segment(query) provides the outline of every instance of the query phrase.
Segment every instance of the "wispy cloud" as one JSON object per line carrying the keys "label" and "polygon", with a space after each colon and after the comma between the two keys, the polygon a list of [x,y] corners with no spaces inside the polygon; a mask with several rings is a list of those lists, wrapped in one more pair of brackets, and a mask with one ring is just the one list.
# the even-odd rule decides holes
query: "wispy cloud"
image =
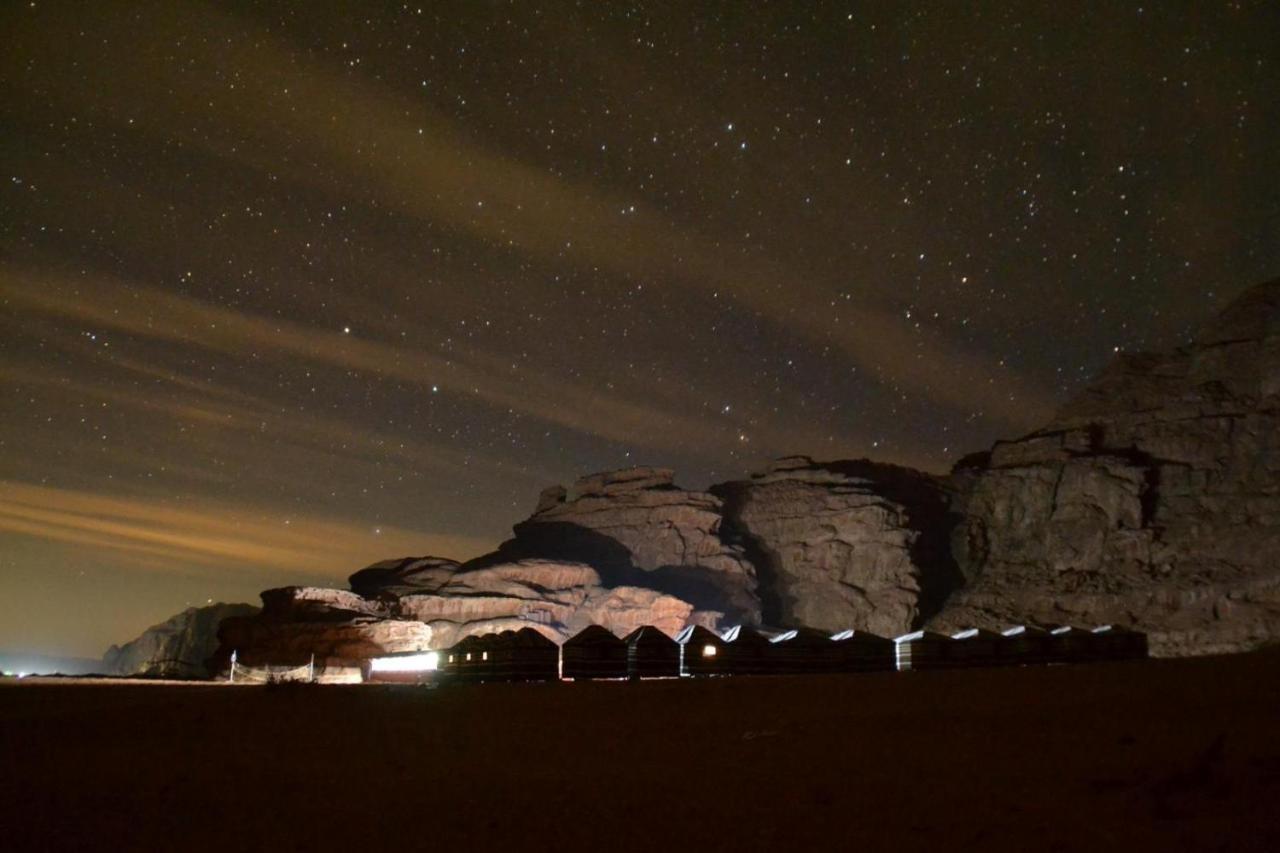
{"label": "wispy cloud", "polygon": [[181,502],[101,494],[89,491],[47,487],[12,481],[0,481],[0,531],[150,559],[146,563],[171,572],[202,571],[266,570],[288,575],[346,577],[353,569],[384,556],[436,554],[465,558],[484,553],[493,545],[489,542],[460,536],[424,533],[386,526],[358,525],[350,521],[303,514],[286,515],[277,510],[259,511],[207,502]]}
{"label": "wispy cloud", "polygon": [[[975,411],[1016,428],[1033,425],[1053,408],[1054,398],[972,344],[952,341],[940,327],[919,326],[861,287],[833,313],[830,297],[835,285],[723,234],[714,225],[694,227],[601,184],[554,173],[530,160],[495,151],[439,112],[358,75],[345,73],[255,28],[252,22],[210,7],[185,8],[181,14],[161,4],[150,17],[149,41],[183,42],[193,74],[180,92],[159,82],[144,51],[120,50],[133,60],[119,69],[112,90],[93,93],[94,104],[149,103],[140,125],[216,157],[232,156],[244,167],[322,194],[332,190],[334,175],[385,210],[470,237],[496,251],[521,254],[543,264],[597,271],[616,281],[644,280],[666,291],[674,311],[714,294],[765,324],[860,367],[861,381],[879,383],[892,395],[917,397],[967,414]],[[505,362],[505,354],[477,353],[444,366],[423,353],[389,351],[373,342],[347,341],[246,317],[237,326],[246,337],[303,355],[333,348],[355,370],[377,366],[395,376],[450,373],[489,402],[613,440],[662,442],[662,433],[681,436],[679,446],[724,444],[726,431],[708,427],[705,416],[656,407],[652,398],[575,386],[564,377],[533,373],[508,380],[492,368]],[[73,104],[88,96],[77,87],[50,85],[52,95]],[[233,97],[219,80],[229,67],[238,72]],[[195,129],[185,117],[192,104],[201,104],[201,126]],[[762,431],[771,430],[771,416],[761,412]],[[216,339],[217,329],[211,323],[202,341]],[[186,41],[194,27],[206,37]]]}

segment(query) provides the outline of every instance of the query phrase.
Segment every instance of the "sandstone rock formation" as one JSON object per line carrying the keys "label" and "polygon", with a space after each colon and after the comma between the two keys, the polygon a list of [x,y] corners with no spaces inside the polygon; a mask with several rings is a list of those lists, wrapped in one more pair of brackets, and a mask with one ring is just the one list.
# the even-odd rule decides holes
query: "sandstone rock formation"
{"label": "sandstone rock formation", "polygon": [[223,670],[233,651],[237,652],[239,662],[249,666],[307,664],[313,655],[319,660],[354,660],[385,654],[431,647],[431,629],[420,621],[397,619],[386,602],[366,599],[350,591],[310,587],[285,587],[262,592],[263,609],[255,615],[224,620],[218,632],[219,645],[208,665],[214,672]]}
{"label": "sandstone rock formation", "polygon": [[468,635],[531,625],[557,641],[594,621],[622,634],[644,623],[674,633],[686,624],[738,623],[862,630],[890,636],[918,629],[1000,628],[1012,623],[1116,623],[1146,630],[1155,653],[1178,654],[1246,649],[1280,637],[1280,281],[1252,289],[1184,347],[1172,353],[1123,355],[1044,429],[963,460],[947,479],[867,460],[818,463],[802,456],[779,460],[764,474],[698,491],[678,488],[669,469],[635,468],[582,476],[570,490],[556,485],[542,491],[534,512],[495,553],[466,563],[427,557],[385,561],[351,575],[351,591],[296,588],[266,591],[261,615],[225,622],[220,656],[238,647],[247,663],[302,663],[311,655],[352,658],[408,649],[445,647]]}
{"label": "sandstone rock formation", "polygon": [[558,485],[543,491],[534,515],[514,527],[515,537],[500,546],[498,552],[467,565],[481,565],[532,558],[586,563],[597,570],[605,587],[634,586],[655,590],[692,603],[697,609],[723,612],[733,622],[759,623],[760,616],[755,569],[739,546],[721,537],[722,500],[711,493],[681,489],[674,484],[672,470],[640,467],[584,476],[575,483],[572,494]]}
{"label": "sandstone rock formation", "polygon": [[[220,647],[212,665],[220,669],[235,649],[242,664],[300,665],[315,655],[318,660],[355,660],[388,653],[449,647],[466,636],[532,627],[558,642],[594,622],[622,635],[643,624],[651,624],[673,634],[689,622],[714,626],[722,614],[712,611],[696,611],[690,603],[655,590],[626,586],[604,588],[597,570],[585,564],[533,559],[455,570],[456,564],[447,567],[448,580],[436,586],[437,574],[431,582],[402,585],[402,576],[355,573],[351,581],[377,596],[371,598],[346,590],[291,586],[263,592],[263,612],[250,618],[228,620],[222,628]],[[398,571],[402,568],[440,563],[430,557],[376,563],[371,569]],[[409,588],[402,596],[392,591]]]}
{"label": "sandstone rock formation", "polygon": [[147,675],[184,678],[199,678],[209,675],[204,663],[218,646],[217,633],[219,625],[224,619],[253,616],[259,610],[250,604],[218,604],[189,608],[165,621],[149,628],[138,637],[122,646],[111,646],[103,657],[103,668],[108,674],[125,675]]}
{"label": "sandstone rock formation", "polygon": [[772,625],[799,625],[836,631],[852,628],[889,636],[906,633],[938,609],[946,595],[959,584],[960,576],[947,552],[948,515],[946,495],[932,476],[905,468],[866,461],[816,463],[805,456],[780,459],[767,471],[748,480],[711,487],[725,501],[726,530],[739,535],[759,574],[764,623]]}
{"label": "sandstone rock formation", "polygon": [[376,563],[351,575],[348,582],[351,591],[362,597],[373,598],[386,594],[394,597],[421,592],[428,593],[436,591],[447,583],[461,565],[453,560],[435,557],[422,557],[391,560]]}
{"label": "sandstone rock formation", "polygon": [[436,647],[449,646],[468,635],[532,626],[558,642],[590,624],[599,624],[621,635],[643,624],[653,624],[673,634],[694,618],[701,623],[714,623],[720,614],[701,612],[695,617],[693,606],[677,598],[649,589],[625,586],[604,589],[596,569],[581,563],[560,563],[544,560],[526,560],[464,571],[434,594],[413,594],[400,599],[394,610],[400,617],[418,619],[432,628]]}
{"label": "sandstone rock formation", "polygon": [[956,509],[963,517],[954,535],[953,552],[969,584],[951,598],[931,627],[985,626],[1018,621],[1108,623],[1139,626],[1149,632],[1154,654],[1184,654],[1247,649],[1280,637],[1280,281],[1251,289],[1197,335],[1192,343],[1168,354],[1124,354],[1044,429],[966,461],[955,471]]}

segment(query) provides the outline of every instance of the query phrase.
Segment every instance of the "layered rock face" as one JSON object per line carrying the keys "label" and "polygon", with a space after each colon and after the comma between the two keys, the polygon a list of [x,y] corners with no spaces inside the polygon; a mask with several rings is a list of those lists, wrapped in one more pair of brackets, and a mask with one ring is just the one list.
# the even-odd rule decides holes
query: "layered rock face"
{"label": "layered rock face", "polygon": [[867,460],[818,463],[804,457],[785,458],[754,478],[697,491],[679,488],[667,468],[636,468],[596,474],[544,490],[533,513],[496,552],[465,564],[429,557],[386,561],[353,574],[350,591],[297,588],[266,591],[261,615],[226,621],[220,655],[238,647],[246,663],[302,663],[311,655],[345,658],[451,645],[467,635],[530,625],[559,641],[594,621],[620,634],[647,623],[673,633],[691,622],[713,627],[736,623],[862,630],[890,636],[916,629],[1000,628],[1012,623],[1121,624],[1146,630],[1156,654],[1184,654],[1247,649],[1280,637],[1280,288],[1279,282],[1252,289],[1184,347],[1172,353],[1124,355],[1042,430],[964,460],[947,479]]}
{"label": "layered rock face", "polygon": [[[408,595],[399,599],[394,609],[399,617],[421,620],[432,629],[436,647],[450,646],[467,635],[533,626],[558,643],[593,622],[616,632],[627,632],[642,624],[653,624],[675,633],[696,615],[692,604],[654,590],[628,586],[605,588],[596,569],[585,564],[531,559],[461,571],[435,593]],[[696,620],[714,622],[719,613],[698,612]]]}
{"label": "layered rock face", "polygon": [[576,482],[571,494],[559,485],[543,491],[533,517],[514,526],[515,538],[502,544],[496,554],[473,562],[477,565],[530,558],[582,562],[595,567],[605,587],[638,586],[677,597],[702,610],[719,611],[732,621],[759,623],[760,615],[755,568],[741,547],[722,538],[723,501],[711,493],[681,489],[675,485],[671,469],[634,468],[585,476]]}
{"label": "layered rock face", "polygon": [[351,591],[362,597],[375,598],[385,594],[394,597],[417,593],[431,593],[443,587],[460,567],[459,562],[439,557],[421,557],[390,560],[376,563],[350,576],[348,581]]}
{"label": "layered rock face", "polygon": [[184,678],[199,678],[208,675],[205,663],[218,646],[217,631],[223,619],[253,616],[259,610],[251,605],[219,603],[203,607],[190,608],[148,629],[135,639],[120,646],[111,646],[102,658],[106,673],[120,675],[148,675]]}
{"label": "layered rock face", "polygon": [[354,660],[390,653],[430,648],[432,636],[430,628],[419,621],[397,619],[384,602],[366,599],[350,591],[310,587],[287,587],[263,591],[263,609],[256,615],[224,620],[218,632],[219,643],[207,666],[218,673],[225,668],[232,652],[237,652],[239,662],[249,666],[307,664],[313,655],[318,660]]}
{"label": "layered rock face", "polygon": [[1016,621],[1118,623],[1148,630],[1154,654],[1183,654],[1243,650],[1280,637],[1280,281],[1250,290],[1196,336],[1193,343],[1167,355],[1123,355],[1047,427],[1017,441],[998,443],[990,454],[970,459],[955,471],[956,509],[964,517],[953,536],[953,552],[969,584],[953,596],[930,627],[990,626]]}
{"label": "layered rock face", "polygon": [[[450,570],[447,582],[411,586],[402,596],[389,591],[400,583],[378,584],[371,599],[352,591],[309,587],[289,587],[264,591],[262,613],[249,618],[227,620],[220,633],[221,645],[211,667],[222,668],[234,649],[245,665],[299,665],[316,656],[317,660],[357,660],[389,653],[450,647],[468,635],[532,627],[559,643],[593,622],[622,635],[646,623],[674,634],[689,622],[714,626],[721,613],[695,610],[691,604],[655,590],[626,586],[604,588],[597,570],[585,564],[532,559],[470,569]],[[392,565],[426,564],[432,557],[375,564],[378,572]],[[370,577],[368,568],[352,576],[354,584],[363,585]]]}
{"label": "layered rock face", "polygon": [[946,495],[933,477],[906,468],[863,461],[818,463],[806,457],[791,457],[776,461],[769,470],[746,481],[711,487],[725,502],[726,530],[739,535],[759,574],[764,623],[772,625],[800,625],[834,631],[850,628],[891,636],[909,631],[937,610],[945,596],[959,584],[960,576],[947,551],[948,516]]}

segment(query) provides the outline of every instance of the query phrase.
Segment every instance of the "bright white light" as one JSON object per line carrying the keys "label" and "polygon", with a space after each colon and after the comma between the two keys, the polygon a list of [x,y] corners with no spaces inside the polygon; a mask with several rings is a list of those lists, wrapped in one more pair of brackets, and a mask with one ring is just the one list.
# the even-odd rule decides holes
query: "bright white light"
{"label": "bright white light", "polygon": [[376,672],[416,672],[437,670],[439,665],[439,656],[437,652],[426,652],[428,653],[402,656],[377,658],[371,659],[371,671]]}
{"label": "bright white light", "polygon": [[717,653],[717,647],[712,644],[706,644],[702,649],[702,655],[705,657],[715,657]]}

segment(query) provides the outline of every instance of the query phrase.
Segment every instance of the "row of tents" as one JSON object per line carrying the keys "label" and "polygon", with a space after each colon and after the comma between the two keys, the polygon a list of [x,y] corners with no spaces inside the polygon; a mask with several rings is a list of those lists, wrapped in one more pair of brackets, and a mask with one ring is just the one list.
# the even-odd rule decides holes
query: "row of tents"
{"label": "row of tents", "polygon": [[439,669],[446,676],[462,681],[514,681],[566,679],[609,679],[723,675],[834,673],[1038,664],[1056,664],[1140,658],[1147,656],[1147,639],[1144,633],[1109,625],[1088,630],[1067,626],[1049,629],[1023,625],[996,632],[973,628],[950,635],[921,630],[891,639],[852,629],[834,634],[802,628],[772,634],[741,625],[719,634],[701,626],[688,626],[673,639],[653,626],[642,626],[621,639],[600,625],[592,625],[559,645],[532,628],[468,637],[440,654]]}

